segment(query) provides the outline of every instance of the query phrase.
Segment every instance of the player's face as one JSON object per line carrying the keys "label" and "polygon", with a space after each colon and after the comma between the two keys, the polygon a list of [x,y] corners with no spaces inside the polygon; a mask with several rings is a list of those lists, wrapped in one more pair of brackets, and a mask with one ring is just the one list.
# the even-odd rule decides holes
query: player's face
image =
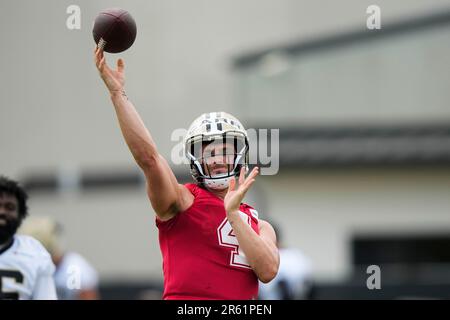
{"label": "player's face", "polygon": [[203,157],[202,157],[205,173],[211,176],[214,176],[222,174],[227,173],[232,170],[233,164],[234,166],[235,152],[234,145],[230,143],[223,143],[223,141],[214,141],[206,146],[203,150]]}
{"label": "player's face", "polygon": [[15,233],[20,223],[18,208],[18,203],[16,197],[13,195],[5,193],[0,193],[0,243],[3,243],[9,240]]}

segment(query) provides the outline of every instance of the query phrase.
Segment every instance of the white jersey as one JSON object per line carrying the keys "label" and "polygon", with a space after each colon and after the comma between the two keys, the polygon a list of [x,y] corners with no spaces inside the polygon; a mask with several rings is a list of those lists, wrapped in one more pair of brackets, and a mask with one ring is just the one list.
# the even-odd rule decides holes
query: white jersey
{"label": "white jersey", "polygon": [[55,267],[48,252],[37,240],[29,236],[21,235],[15,235],[12,244],[0,250],[0,299],[17,299],[26,300],[30,299],[39,300],[52,300],[56,299],[55,285],[53,279],[53,275]]}
{"label": "white jersey", "polygon": [[280,261],[279,270],[275,278],[270,282],[265,284],[260,282],[259,289],[259,298],[263,300],[278,300],[283,299],[283,291],[287,291],[290,297],[296,299],[302,299],[309,288],[309,283],[312,279],[312,263],[301,251],[293,248],[279,248]]}
{"label": "white jersey", "polygon": [[54,276],[58,298],[62,300],[76,300],[80,291],[83,290],[97,290],[98,282],[98,275],[96,271],[80,254],[73,252],[64,253],[62,260],[58,265]]}

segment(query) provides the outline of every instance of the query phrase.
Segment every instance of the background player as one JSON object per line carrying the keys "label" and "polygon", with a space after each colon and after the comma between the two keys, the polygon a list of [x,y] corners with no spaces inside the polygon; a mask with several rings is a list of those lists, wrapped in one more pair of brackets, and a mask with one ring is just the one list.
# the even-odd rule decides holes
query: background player
{"label": "background player", "polygon": [[[244,196],[254,182],[259,170],[255,167],[246,179],[245,175],[248,165],[248,139],[244,128],[237,119],[227,114],[218,112],[202,115],[190,127],[185,140],[186,152],[191,164],[191,171],[197,184],[182,185],[178,183],[166,160],[159,154],[155,144],[134,106],[127,98],[124,91],[124,63],[122,59],[118,59],[116,71],[108,67],[102,49],[95,49],[94,59],[101,76],[109,91],[119,122],[123,136],[135,160],[144,173],[147,181],[147,193],[156,215],[156,222],[159,229],[159,240],[163,257],[164,285],[164,299],[250,299],[258,297],[258,279],[266,283],[274,278],[278,270],[279,258],[274,230],[266,221],[258,220],[257,211],[242,202]],[[239,178],[238,184],[235,177]]]}
{"label": "background player", "polygon": [[0,177],[0,299],[20,299],[51,300],[56,299],[55,285],[52,277],[55,269],[49,254],[39,242],[31,237],[23,235],[16,235],[16,231],[21,224],[23,219],[27,216],[27,194],[16,182],[5,177]]}
{"label": "background player", "polygon": [[97,270],[78,252],[64,250],[61,241],[62,226],[49,217],[41,216],[35,216],[29,218],[19,230],[20,233],[31,236],[40,242],[50,254],[53,261],[56,267],[54,278],[58,300],[95,300],[100,298],[98,287],[99,282]]}
{"label": "background player", "polygon": [[264,300],[300,300],[313,298],[313,268],[311,260],[299,249],[292,247],[288,247],[283,244],[283,240],[282,233],[279,226],[271,221],[271,224],[274,228],[277,238],[277,245],[279,249],[280,261],[279,270],[277,276],[269,283],[260,283],[259,292],[259,299]]}

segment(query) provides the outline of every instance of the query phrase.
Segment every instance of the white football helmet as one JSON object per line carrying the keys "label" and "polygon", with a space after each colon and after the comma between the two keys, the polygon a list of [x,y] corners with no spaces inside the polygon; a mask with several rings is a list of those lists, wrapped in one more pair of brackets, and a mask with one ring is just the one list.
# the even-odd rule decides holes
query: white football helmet
{"label": "white football helmet", "polygon": [[[247,132],[238,119],[228,113],[222,112],[213,112],[203,114],[192,122],[184,139],[184,148],[185,154],[190,162],[191,174],[196,182],[202,184],[207,188],[219,190],[227,188],[230,180],[235,176],[239,176],[242,165],[248,172],[249,152],[249,146]],[[217,169],[218,165],[222,167]],[[210,145],[214,147],[207,147]]]}
{"label": "white football helmet", "polygon": [[19,233],[31,236],[38,240],[52,256],[62,254],[63,250],[61,244],[60,234],[62,229],[60,224],[53,219],[47,216],[32,216],[25,220],[24,223],[19,230]]}

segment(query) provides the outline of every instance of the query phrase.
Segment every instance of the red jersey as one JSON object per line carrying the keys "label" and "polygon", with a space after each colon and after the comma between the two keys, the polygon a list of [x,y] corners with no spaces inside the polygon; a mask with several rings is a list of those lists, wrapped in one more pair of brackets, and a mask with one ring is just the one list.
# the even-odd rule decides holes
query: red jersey
{"label": "red jersey", "polygon": [[[156,218],[156,224],[159,230],[159,241],[163,259],[164,287],[163,299],[184,299],[188,300],[201,299],[234,299],[239,300],[256,298],[258,293],[258,279],[249,265],[226,216],[223,200],[206,190],[194,184],[186,184],[186,186],[194,196],[194,202],[189,208],[167,221],[162,221]],[[259,234],[258,221],[258,213],[251,207],[245,204],[241,204],[240,209],[241,218],[246,222]]]}

